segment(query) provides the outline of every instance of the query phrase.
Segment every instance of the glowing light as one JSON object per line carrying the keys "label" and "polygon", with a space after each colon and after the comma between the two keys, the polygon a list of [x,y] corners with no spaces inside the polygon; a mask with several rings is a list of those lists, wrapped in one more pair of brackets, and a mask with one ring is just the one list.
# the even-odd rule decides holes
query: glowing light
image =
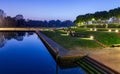
{"label": "glowing light", "polygon": [[90,31],[93,31],[92,27],[91,29],[90,27]]}
{"label": "glowing light", "polygon": [[97,31],[96,27],[94,30],[95,31]]}
{"label": "glowing light", "polygon": [[66,33],[68,34],[61,34],[61,36],[68,36],[70,34]]}
{"label": "glowing light", "polygon": [[92,40],[94,40],[94,36],[91,35],[90,38]]}
{"label": "glowing light", "polygon": [[111,32],[111,29],[109,29],[108,32]]}
{"label": "glowing light", "polygon": [[114,31],[117,33],[120,31],[117,29]]}
{"label": "glowing light", "polygon": [[92,21],[95,21],[95,18],[92,18]]}

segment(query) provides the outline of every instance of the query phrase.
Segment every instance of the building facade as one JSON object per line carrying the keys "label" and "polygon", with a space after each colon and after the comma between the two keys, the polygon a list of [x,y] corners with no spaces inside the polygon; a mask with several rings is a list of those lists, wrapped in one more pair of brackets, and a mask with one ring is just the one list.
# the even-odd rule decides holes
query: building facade
{"label": "building facade", "polygon": [[112,17],[110,23],[120,23],[120,18]]}

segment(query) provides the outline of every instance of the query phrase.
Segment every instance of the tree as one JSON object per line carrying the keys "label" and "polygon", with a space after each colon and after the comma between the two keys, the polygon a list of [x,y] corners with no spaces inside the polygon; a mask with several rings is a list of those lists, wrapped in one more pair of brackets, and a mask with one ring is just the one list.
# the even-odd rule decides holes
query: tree
{"label": "tree", "polygon": [[4,20],[4,24],[3,27],[16,27],[16,20],[15,19],[10,17],[11,16],[7,16]]}
{"label": "tree", "polygon": [[74,24],[72,21],[68,20],[64,21],[63,20],[62,24],[67,27],[73,26]]}
{"label": "tree", "polygon": [[16,20],[17,24],[15,25],[18,27],[25,27],[26,22],[25,19],[19,19],[21,20]]}
{"label": "tree", "polygon": [[106,24],[108,19],[112,17],[120,18],[120,7],[117,8],[113,9],[112,9],[108,11],[99,11],[98,13],[98,11],[93,14],[89,13],[84,15],[81,15],[77,16],[75,21],[74,22],[75,24],[80,25],[86,24],[89,22],[87,21],[92,21],[93,18],[97,23],[102,23]]}

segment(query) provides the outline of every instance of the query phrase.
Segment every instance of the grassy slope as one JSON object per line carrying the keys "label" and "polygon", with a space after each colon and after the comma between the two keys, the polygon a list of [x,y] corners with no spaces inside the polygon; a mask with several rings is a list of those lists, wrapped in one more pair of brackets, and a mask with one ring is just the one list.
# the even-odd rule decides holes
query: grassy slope
{"label": "grassy slope", "polygon": [[[118,34],[114,32],[110,32],[96,31],[83,31],[82,29],[82,31],[79,29],[75,29],[77,30],[73,30],[76,31],[78,33],[85,34],[94,35],[95,36],[95,40],[96,39],[100,42],[106,45],[111,46],[113,44],[120,44],[120,38]],[[119,34],[120,34],[120,33],[119,32]]]}
{"label": "grassy slope", "polygon": [[44,31],[44,32],[47,36],[51,38],[58,43],[64,47],[68,49],[70,48],[74,48],[73,49],[77,47],[88,48],[96,48],[101,47],[93,41],[92,40],[82,39],[78,37],[62,36],[61,34],[66,34],[66,32],[58,31],[55,32],[51,31]]}
{"label": "grassy slope", "polygon": [[[88,48],[94,48],[101,47],[93,41],[91,40],[82,39],[78,37],[73,37],[60,35],[62,34],[66,34],[66,32],[60,31],[60,30],[55,32],[53,31],[44,31],[44,32],[47,36],[51,38],[55,41],[61,45],[66,48],[73,48],[77,47]],[[95,40],[96,39],[100,42],[108,46],[111,46],[113,44],[120,44],[120,37],[118,36],[119,35],[113,32],[105,32],[100,30],[104,30],[102,29],[98,29],[101,31],[87,31],[90,29],[82,28],[74,28],[76,29],[71,29],[73,30],[77,33],[83,34],[87,34],[95,36]]]}

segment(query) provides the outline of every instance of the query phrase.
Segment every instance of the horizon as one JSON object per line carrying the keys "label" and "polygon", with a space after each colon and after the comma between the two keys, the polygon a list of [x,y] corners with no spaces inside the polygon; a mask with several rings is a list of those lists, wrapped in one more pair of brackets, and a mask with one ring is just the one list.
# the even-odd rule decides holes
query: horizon
{"label": "horizon", "polygon": [[110,0],[112,1],[106,0],[107,1],[102,0],[98,0],[96,3],[96,0],[92,0],[88,1],[86,0],[82,1],[76,0],[58,0],[60,1],[52,0],[25,0],[27,1],[21,0],[11,0],[10,2],[7,0],[1,0],[0,4],[1,8],[0,9],[4,10],[4,11],[7,15],[8,16],[14,17],[15,16],[18,14],[22,14],[25,18],[25,19],[40,20],[62,20],[60,21],[69,20],[74,21],[78,15],[82,15],[88,13],[93,13],[97,11],[107,11],[111,9],[113,9],[119,7],[120,7],[120,1],[116,0]]}

